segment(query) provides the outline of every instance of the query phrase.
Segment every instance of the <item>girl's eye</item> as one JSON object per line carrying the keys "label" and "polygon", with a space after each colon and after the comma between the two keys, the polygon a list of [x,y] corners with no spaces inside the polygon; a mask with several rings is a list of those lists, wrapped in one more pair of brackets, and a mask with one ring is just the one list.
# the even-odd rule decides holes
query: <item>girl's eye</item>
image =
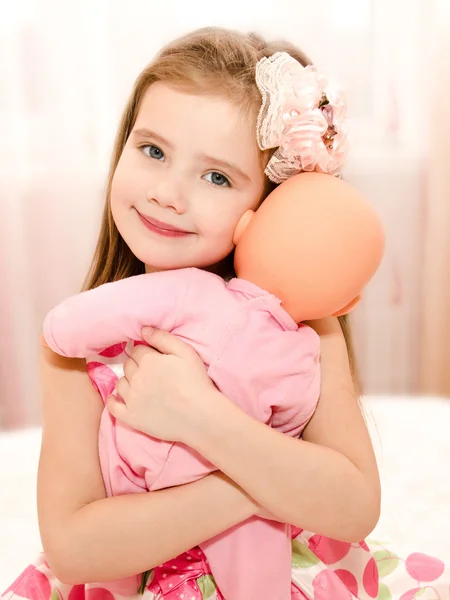
{"label": "girl's eye", "polygon": [[163,153],[161,149],[154,145],[146,145],[141,148],[144,153],[148,156],[153,159],[159,160],[163,160],[165,158]]}
{"label": "girl's eye", "polygon": [[210,172],[212,173],[208,173],[204,176],[205,178],[209,177],[211,178],[206,180],[215,185],[223,187],[230,187],[230,183],[227,177],[226,177],[222,174],[218,172]]}

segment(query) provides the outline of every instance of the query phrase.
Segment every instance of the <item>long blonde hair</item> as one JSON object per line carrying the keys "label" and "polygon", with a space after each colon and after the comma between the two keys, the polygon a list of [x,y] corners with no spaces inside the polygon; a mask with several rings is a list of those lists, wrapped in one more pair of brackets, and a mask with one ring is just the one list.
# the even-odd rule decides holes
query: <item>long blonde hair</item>
{"label": "long blonde hair", "polygon": [[[312,63],[307,56],[293,45],[284,41],[268,42],[255,33],[245,34],[222,28],[202,28],[174,41],[162,49],[152,62],[138,76],[122,117],[115,142],[107,181],[106,198],[98,241],[90,269],[83,287],[86,291],[103,284],[146,272],[145,266],[131,251],[119,233],[111,214],[110,199],[113,176],[125,145],[135,123],[143,96],[150,85],[157,81],[163,81],[179,89],[198,94],[218,95],[227,98],[256,118],[261,102],[261,96],[255,81],[255,68],[259,60],[280,51],[286,51],[304,66]],[[348,323],[345,317],[340,319],[348,350],[351,365],[356,381],[356,369],[352,342]],[[224,263],[221,275],[233,276],[232,259],[231,255]],[[267,179],[265,197],[275,186]],[[263,158],[266,162],[269,157],[266,153]]]}

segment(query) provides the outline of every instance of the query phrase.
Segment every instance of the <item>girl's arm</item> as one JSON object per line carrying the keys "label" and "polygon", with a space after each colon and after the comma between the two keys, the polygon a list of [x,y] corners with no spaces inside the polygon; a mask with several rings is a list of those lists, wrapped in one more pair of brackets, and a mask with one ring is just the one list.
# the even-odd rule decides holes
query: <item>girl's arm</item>
{"label": "girl's arm", "polygon": [[128,424],[158,438],[179,441],[191,446],[239,485],[261,506],[277,519],[343,541],[359,541],[372,531],[379,517],[380,505],[380,490],[377,466],[368,432],[358,402],[351,377],[346,343],[337,319],[328,319],[317,324],[321,338],[323,384],[318,408],[305,430],[302,440],[287,436],[251,418],[228,400],[210,382],[203,364],[193,350],[173,335],[162,331],[143,332],[144,337],[152,348],[136,347],[126,366],[126,378],[119,381],[118,390],[126,404],[119,403],[113,396],[108,402],[109,411]]}
{"label": "girl's arm", "polygon": [[214,474],[192,484],[156,492],[106,498],[98,457],[98,431],[103,405],[87,376],[84,361],[60,357],[47,349],[42,349],[41,370],[43,393],[43,432],[38,481],[38,509],[40,530],[44,550],[48,561],[55,574],[61,581],[72,584],[115,579],[145,571],[208,539],[255,514],[259,507],[230,480],[221,474]]}
{"label": "girl's arm", "polygon": [[[207,415],[208,427],[202,426],[192,438],[191,443],[195,449],[212,462],[252,496],[261,505],[278,519],[333,538],[351,542],[359,541],[371,532],[378,521],[380,509],[380,486],[377,466],[371,442],[352,381],[346,345],[338,320],[331,318],[313,324],[321,337],[322,389],[318,407],[304,432],[302,440],[287,437],[250,418],[229,402],[219,398],[219,392],[210,392],[216,395],[213,411]],[[205,407],[212,406],[213,402],[206,402]]]}

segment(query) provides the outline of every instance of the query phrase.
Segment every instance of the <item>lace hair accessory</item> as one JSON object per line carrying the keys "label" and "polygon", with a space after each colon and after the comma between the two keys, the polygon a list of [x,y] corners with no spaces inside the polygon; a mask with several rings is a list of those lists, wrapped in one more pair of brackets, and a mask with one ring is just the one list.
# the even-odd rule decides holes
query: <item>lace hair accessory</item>
{"label": "lace hair accessory", "polygon": [[342,91],[332,82],[323,76],[312,66],[304,67],[286,52],[278,52],[267,58],[261,58],[256,67],[256,82],[262,96],[262,103],[257,122],[257,141],[261,150],[277,148],[265,170],[266,175],[275,183],[281,183],[293,175],[306,171],[316,171],[339,176],[346,156],[347,146],[347,133],[345,124],[346,110],[346,100]]}

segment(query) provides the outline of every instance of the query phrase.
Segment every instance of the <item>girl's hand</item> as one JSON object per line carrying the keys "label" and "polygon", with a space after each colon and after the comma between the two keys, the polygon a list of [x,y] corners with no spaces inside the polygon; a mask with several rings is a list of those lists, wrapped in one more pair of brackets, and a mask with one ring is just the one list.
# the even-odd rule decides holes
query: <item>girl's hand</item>
{"label": "girl's hand", "polygon": [[199,428],[205,426],[212,403],[219,401],[221,396],[208,376],[204,363],[191,347],[170,333],[145,327],[142,332],[143,339],[150,347],[139,345],[135,347],[130,358],[124,363],[124,377],[119,380],[116,386],[116,393],[108,397],[107,408],[114,417],[133,428],[156,438],[167,441],[182,442],[189,445]]}

